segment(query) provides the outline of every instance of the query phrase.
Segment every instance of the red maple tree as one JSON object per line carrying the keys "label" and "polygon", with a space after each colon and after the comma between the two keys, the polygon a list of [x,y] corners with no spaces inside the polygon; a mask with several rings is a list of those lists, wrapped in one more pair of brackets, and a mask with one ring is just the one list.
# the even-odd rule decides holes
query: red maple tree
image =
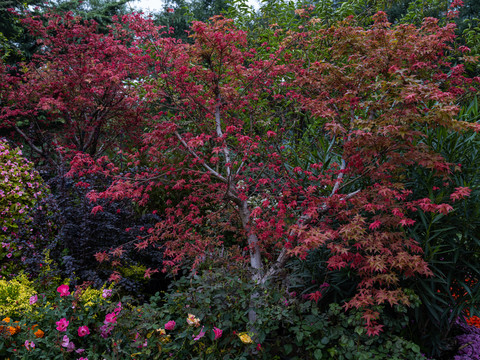
{"label": "red maple tree", "polygon": [[98,25],[93,21],[85,21],[68,13],[63,15],[55,14],[47,14],[42,17],[27,17],[22,20],[36,39],[39,50],[29,63],[21,63],[11,67],[2,63],[0,73],[3,85],[1,92],[2,108],[0,114],[1,128],[12,131],[39,156],[53,162],[58,166],[62,166],[64,157],[77,152],[85,152],[96,158],[105,152],[138,138],[145,109],[138,100],[138,92],[135,82],[144,71],[141,59],[142,52],[139,48],[131,46],[131,37],[120,25],[111,27],[109,33],[103,34],[98,31]]}
{"label": "red maple tree", "polygon": [[[143,134],[144,146],[129,156],[130,174],[105,158],[95,161],[85,154],[75,157],[71,173],[99,171],[116,179],[105,192],[90,192],[89,199],[129,197],[143,205],[160,189],[164,200],[162,219],[137,245],[139,249],[159,244],[165,248],[165,265],[175,270],[188,259],[194,268],[202,261],[229,256],[229,261],[249,260],[254,281],[264,284],[282,271],[289,256],[304,258],[311,249],[326,247],[332,253],[327,265],[332,269],[350,268],[359,278],[357,293],[345,306],[363,308],[369,334],[378,334],[382,328],[372,304],[409,304],[409,298],[400,286],[401,278],[431,275],[419,244],[409,237],[405,228],[413,224],[411,213],[418,211],[449,213],[450,205],[412,198],[404,173],[407,168],[417,166],[432,170],[436,176],[448,177],[452,167],[422,141],[426,129],[440,126],[456,131],[471,129],[478,131],[478,126],[455,120],[459,101],[466,91],[478,88],[478,80],[462,77],[463,66],[450,63],[447,57],[454,34],[453,24],[440,28],[434,19],[426,19],[420,29],[410,25],[390,26],[384,13],[378,13],[369,29],[356,26],[352,18],[330,28],[322,28],[315,18],[300,32],[288,32],[277,47],[270,48],[268,43],[250,49],[246,32],[236,28],[231,20],[215,17],[209,24],[194,22],[192,28],[193,45],[162,37],[161,30],[138,15],[122,19],[135,34],[136,46],[143,51],[150,75],[142,80],[143,99],[156,109],[150,121],[153,130]],[[310,131],[308,146],[302,146],[296,133]],[[451,199],[468,195],[468,189],[458,189]],[[326,145],[322,151],[309,151],[316,143]]]}

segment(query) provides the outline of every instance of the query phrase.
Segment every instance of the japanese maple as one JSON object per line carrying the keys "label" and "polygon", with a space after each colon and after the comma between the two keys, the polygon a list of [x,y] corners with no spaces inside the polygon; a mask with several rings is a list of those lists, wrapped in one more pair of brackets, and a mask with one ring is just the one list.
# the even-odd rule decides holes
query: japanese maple
{"label": "japanese maple", "polygon": [[[445,54],[450,50],[449,43],[454,39],[453,26],[439,27],[435,19],[426,19],[421,29],[408,25],[391,26],[382,12],[368,30],[357,26],[351,18],[333,27],[322,28],[318,19],[313,19],[303,32],[287,33],[278,47],[249,48],[245,31],[238,30],[231,20],[216,17],[209,23],[194,22],[192,28],[193,45],[164,37],[154,23],[137,16],[122,19],[135,34],[136,45],[143,50],[150,75],[143,80],[144,100],[157,109],[151,121],[154,130],[143,134],[144,147],[129,155],[129,174],[104,158],[96,160],[84,154],[75,157],[71,174],[99,171],[116,179],[105,192],[90,192],[92,202],[100,198],[131,198],[141,204],[148,204],[151,195],[161,193],[164,199],[162,219],[137,245],[139,249],[158,244],[165,247],[165,266],[177,270],[184,261],[191,260],[194,269],[205,259],[235,261],[246,258],[250,263],[253,279],[262,285],[278,276],[290,256],[304,258],[311,249],[326,247],[332,253],[327,265],[332,269],[350,268],[359,278],[357,294],[345,305],[364,309],[368,334],[378,334],[382,327],[372,306],[378,304],[409,304],[409,298],[399,284],[404,277],[431,275],[419,244],[407,236],[406,228],[415,223],[409,216],[418,209],[428,212],[449,213],[450,204],[437,204],[428,199],[414,199],[405,184],[404,169],[417,166],[432,170],[436,176],[448,177],[452,167],[422,141],[426,128],[443,127],[457,131],[470,128],[478,131],[478,126],[455,120],[459,99],[469,88],[476,89],[479,79],[464,79],[462,65],[450,64]],[[314,152],[299,143],[297,133],[310,131],[309,145],[328,144],[323,152]],[[458,188],[452,199],[468,195],[468,189]]]}
{"label": "japanese maple", "polygon": [[[119,146],[122,142],[133,141],[143,119],[141,115],[144,110],[138,100],[138,96],[134,81],[142,71],[142,62],[138,57],[140,49],[130,46],[130,36],[119,27],[111,27],[108,34],[100,34],[98,25],[93,21],[85,21],[68,13],[61,15],[47,14],[41,17],[27,17],[21,21],[36,39],[40,49],[29,63],[20,63],[10,67],[2,64],[0,73],[2,77],[3,86],[1,90],[2,108],[0,113],[1,127],[12,131],[39,156],[55,163],[60,167],[65,165],[64,157],[70,152],[86,152],[93,156],[98,156],[106,150]],[[125,131],[135,136],[129,138],[125,137]]]}

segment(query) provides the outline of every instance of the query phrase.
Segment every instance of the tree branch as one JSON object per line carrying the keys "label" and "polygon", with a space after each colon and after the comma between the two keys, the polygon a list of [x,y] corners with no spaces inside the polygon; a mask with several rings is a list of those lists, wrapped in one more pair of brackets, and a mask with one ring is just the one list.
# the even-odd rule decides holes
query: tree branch
{"label": "tree branch", "polygon": [[193,150],[185,141],[177,131],[174,132],[174,133],[182,144],[187,150],[190,154],[200,161],[203,166],[212,174],[222,181],[226,183],[228,183],[227,179],[226,179],[220,174],[205,163],[205,161],[198,156]]}
{"label": "tree branch", "polygon": [[45,154],[43,150],[34,145],[31,139],[15,124],[14,127],[17,132],[24,138],[33,150],[34,150],[38,153],[43,156],[45,156]]}

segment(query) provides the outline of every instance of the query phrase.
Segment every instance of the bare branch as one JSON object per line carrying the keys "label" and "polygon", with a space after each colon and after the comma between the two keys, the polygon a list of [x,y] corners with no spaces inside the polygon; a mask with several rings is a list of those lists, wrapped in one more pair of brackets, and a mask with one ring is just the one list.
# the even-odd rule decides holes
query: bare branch
{"label": "bare branch", "polygon": [[201,159],[185,141],[177,131],[175,131],[175,134],[179,140],[192,156],[193,156],[197,159],[200,160],[201,164],[212,174],[222,181],[226,183],[229,182],[223,176],[206,164],[204,160]]}
{"label": "bare branch", "polygon": [[16,125],[14,125],[15,130],[25,139],[32,149],[36,151],[39,154],[43,156],[44,155],[45,155],[44,151],[33,144],[32,140]]}
{"label": "bare branch", "polygon": [[341,162],[340,172],[335,183],[334,187],[330,196],[334,195],[338,190],[340,186],[340,184],[343,178],[343,170],[345,170],[346,166],[346,164],[343,158],[342,157]]}

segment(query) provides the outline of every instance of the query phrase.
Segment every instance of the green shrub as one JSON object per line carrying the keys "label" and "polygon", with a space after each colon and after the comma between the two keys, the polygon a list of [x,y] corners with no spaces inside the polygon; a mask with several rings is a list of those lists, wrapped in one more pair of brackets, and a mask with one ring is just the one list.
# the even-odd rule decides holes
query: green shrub
{"label": "green shrub", "polygon": [[[175,282],[171,291],[165,295],[163,299],[157,296],[142,308],[144,313],[153,313],[158,314],[163,323],[174,321],[177,327],[172,331],[166,331],[164,343],[160,344],[162,354],[171,354],[176,359],[283,359],[285,353],[291,360],[328,359],[424,359],[417,344],[407,340],[404,336],[409,324],[405,306],[379,307],[377,309],[385,319],[385,331],[374,337],[368,335],[364,325],[363,312],[359,310],[344,311],[340,305],[335,303],[325,306],[326,310],[321,311],[318,303],[288,293],[280,287],[269,284],[267,290],[251,282],[246,274],[235,272],[231,273],[225,269],[206,270],[199,275],[184,277]],[[138,330],[147,337],[156,327],[146,323]],[[248,313],[253,307],[255,308],[257,319],[254,325],[248,322]],[[198,327],[189,325],[187,320],[190,314],[198,320]],[[222,337],[215,339],[214,328],[222,329]],[[410,300],[418,306],[418,298],[412,292]],[[206,334],[195,340],[202,330]],[[165,355],[156,355],[160,359],[169,358]],[[250,294],[258,294],[253,299]]]}
{"label": "green shrub", "polygon": [[[6,141],[0,139],[0,240],[1,244],[0,253],[0,258],[4,264],[0,269],[0,277],[9,276],[19,270],[15,265],[21,263],[22,249],[22,245],[18,245],[18,240],[22,227],[27,228],[32,221],[31,214],[36,204],[46,195],[47,191],[40,176],[35,170],[32,163],[28,161],[23,157],[20,148],[13,149],[8,145]],[[31,233],[34,229],[29,229]]]}
{"label": "green shrub", "polygon": [[31,281],[29,281],[26,275],[23,274],[10,280],[0,279],[0,317],[10,316],[8,317],[19,316],[24,312],[32,308],[29,302],[30,297],[35,294],[35,289],[34,289]]}

